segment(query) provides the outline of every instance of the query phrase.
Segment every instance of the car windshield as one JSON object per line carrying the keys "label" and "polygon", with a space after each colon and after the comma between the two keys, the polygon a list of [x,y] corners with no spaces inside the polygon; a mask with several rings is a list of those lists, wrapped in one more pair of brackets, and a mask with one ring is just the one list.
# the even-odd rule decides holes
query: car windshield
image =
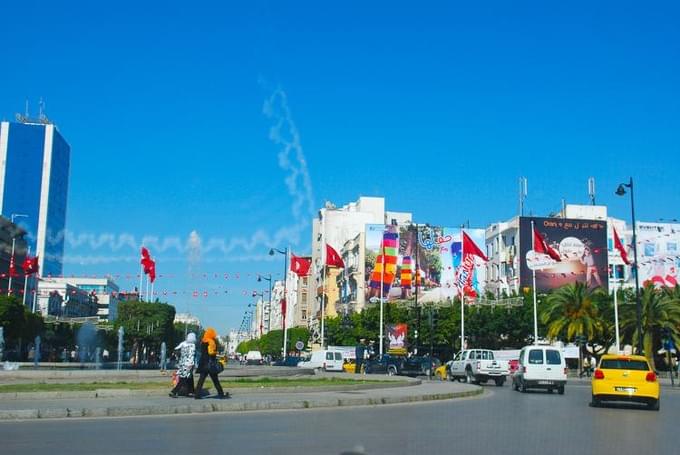
{"label": "car windshield", "polygon": [[641,371],[645,371],[649,370],[647,362],[642,360],[624,359],[603,359],[600,366],[600,369],[632,370]]}

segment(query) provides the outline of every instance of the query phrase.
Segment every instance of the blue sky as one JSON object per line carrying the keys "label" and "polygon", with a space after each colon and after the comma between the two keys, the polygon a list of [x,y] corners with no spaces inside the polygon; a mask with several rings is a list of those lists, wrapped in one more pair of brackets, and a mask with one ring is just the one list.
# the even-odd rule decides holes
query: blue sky
{"label": "blue sky", "polygon": [[[159,272],[175,276],[158,280],[157,290],[210,290],[211,297],[170,296],[180,312],[189,309],[220,330],[238,326],[248,301],[242,290],[258,288],[253,273],[280,273],[282,256],[266,257],[267,248],[291,243],[296,252],[306,252],[311,234],[303,224],[326,199],[341,205],[363,195],[384,195],[391,210],[413,211],[417,220],[454,227],[468,220],[474,227],[509,218],[517,213],[517,179],[525,175],[529,182],[527,209],[540,216],[559,209],[562,197],[571,203],[587,202],[587,177],[596,177],[599,203],[609,205],[611,216],[629,217],[629,200],[612,195],[619,182],[633,175],[639,219],[680,218],[680,192],[677,188],[680,127],[680,11],[676,2],[618,2],[546,4],[542,2],[429,2],[416,5],[412,2],[293,2],[242,2],[226,6],[219,2],[193,5],[183,2],[99,4],[26,1],[2,5],[2,55],[0,77],[0,118],[12,119],[29,98],[35,114],[39,97],[73,148],[67,227],[73,236],[66,249],[66,274],[119,274],[123,289],[135,284],[124,275],[137,273],[137,245],[145,237],[158,238],[156,252]],[[201,238],[200,258],[189,259],[186,243],[192,230]],[[278,156],[297,133],[300,144],[288,150],[289,165]],[[278,140],[269,133],[282,120]],[[291,190],[285,181],[292,174],[295,187]],[[224,251],[213,246],[235,244]],[[272,111],[262,109],[272,99]]]}

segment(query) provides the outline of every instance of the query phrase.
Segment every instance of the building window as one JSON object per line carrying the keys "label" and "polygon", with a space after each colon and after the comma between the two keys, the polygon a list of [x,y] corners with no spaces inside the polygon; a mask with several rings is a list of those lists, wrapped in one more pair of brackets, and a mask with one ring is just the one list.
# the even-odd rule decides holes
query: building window
{"label": "building window", "polygon": [[301,315],[303,321],[306,321],[307,317],[307,312],[306,310],[302,310]]}

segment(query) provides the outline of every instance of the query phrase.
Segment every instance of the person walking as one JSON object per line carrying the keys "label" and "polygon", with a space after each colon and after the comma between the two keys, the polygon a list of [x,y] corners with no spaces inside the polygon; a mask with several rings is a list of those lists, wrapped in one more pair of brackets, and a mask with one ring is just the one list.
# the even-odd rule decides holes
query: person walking
{"label": "person walking", "polygon": [[200,348],[200,356],[196,372],[199,373],[199,377],[194,396],[195,399],[201,399],[202,388],[207,376],[209,375],[217,391],[217,397],[220,399],[229,398],[229,393],[225,394],[219,381],[218,375],[221,370],[220,365],[216,358],[217,354],[217,346],[216,341],[217,333],[212,327],[208,327],[203,336]]}
{"label": "person walking", "polygon": [[184,341],[178,345],[175,349],[180,351],[180,359],[178,363],[177,376],[178,380],[175,386],[169,394],[170,397],[175,398],[178,396],[194,396],[194,391],[193,370],[195,362],[196,346],[196,335],[193,333],[189,333]]}
{"label": "person walking", "polygon": [[360,339],[360,343],[356,345],[355,350],[355,374],[361,374],[361,371],[364,359],[365,351],[364,339]]}

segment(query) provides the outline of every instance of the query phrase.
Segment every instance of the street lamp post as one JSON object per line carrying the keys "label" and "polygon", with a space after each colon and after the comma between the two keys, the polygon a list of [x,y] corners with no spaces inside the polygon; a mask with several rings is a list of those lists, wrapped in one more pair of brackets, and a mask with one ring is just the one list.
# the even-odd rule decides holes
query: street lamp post
{"label": "street lamp post", "polygon": [[[283,347],[283,359],[285,362],[287,355],[287,327],[286,323],[287,303],[287,281],[288,259],[288,254],[289,250],[287,247],[283,250],[279,250],[275,248],[271,248],[268,255],[272,256],[276,253],[283,254],[285,259],[284,260],[284,266],[283,283],[284,285],[283,302],[285,302],[285,311],[282,312],[284,326],[283,328],[284,332]],[[283,310],[284,305],[282,305],[282,310]]]}
{"label": "street lamp post", "polygon": [[258,323],[259,323],[259,327],[260,339],[263,335],[264,317],[264,292],[262,292],[258,293],[257,291],[253,291],[252,295],[255,299],[255,297],[260,297],[262,302],[261,312],[260,317]]}
{"label": "street lamp post", "polygon": [[271,314],[272,292],[272,278],[271,274],[267,274],[269,275],[266,277],[262,275],[258,275],[258,282],[265,280],[269,282],[269,292],[268,311],[267,328],[267,332],[271,331]]}
{"label": "street lamp post", "polygon": [[632,176],[629,179],[629,183],[621,183],[616,190],[615,195],[622,196],[626,194],[626,188],[630,188],[631,211],[633,230],[633,236],[632,241],[634,257],[634,263],[633,268],[635,276],[636,304],[636,310],[638,334],[638,354],[643,355],[642,314],[639,279],[638,256],[637,251],[636,226],[634,204],[634,189]]}
{"label": "street lamp post", "polygon": [[[12,237],[12,244],[10,261],[14,260],[16,236],[13,232]],[[8,290],[8,296],[10,296],[12,292],[12,273],[9,273]],[[11,223],[14,224],[15,218],[23,217],[28,218],[28,215],[22,214],[11,214]]]}

